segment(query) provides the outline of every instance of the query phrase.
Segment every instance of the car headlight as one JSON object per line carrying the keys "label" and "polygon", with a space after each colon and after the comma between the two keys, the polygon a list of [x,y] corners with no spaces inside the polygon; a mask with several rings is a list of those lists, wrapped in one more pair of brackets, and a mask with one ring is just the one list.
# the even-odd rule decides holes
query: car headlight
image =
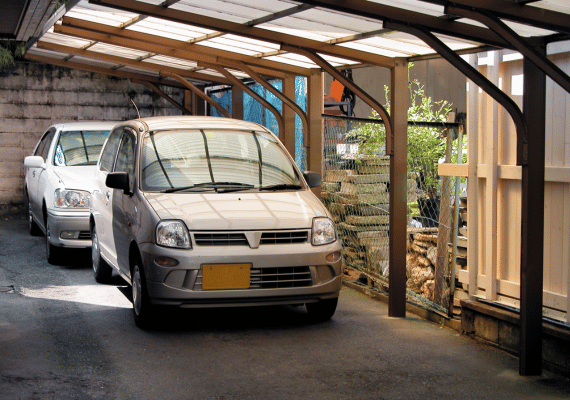
{"label": "car headlight", "polygon": [[81,209],[88,209],[90,205],[90,194],[88,191],[72,190],[58,188],[55,190],[54,197],[54,206],[58,208]]}
{"label": "car headlight", "polygon": [[189,234],[185,224],[181,221],[177,221],[162,221],[157,225],[156,232],[156,243],[161,246],[188,249],[192,248]]}
{"label": "car headlight", "polygon": [[334,222],[330,219],[325,217],[313,218],[312,233],[312,245],[322,245],[331,243],[337,240],[336,228]]}

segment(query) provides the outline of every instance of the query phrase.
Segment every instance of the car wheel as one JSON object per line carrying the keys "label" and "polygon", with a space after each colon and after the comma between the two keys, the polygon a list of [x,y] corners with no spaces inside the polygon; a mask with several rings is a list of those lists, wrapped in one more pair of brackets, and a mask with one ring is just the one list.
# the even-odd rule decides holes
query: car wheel
{"label": "car wheel", "polygon": [[99,242],[98,241],[98,237],[95,225],[94,225],[91,232],[92,240],[92,246],[91,251],[93,272],[95,281],[99,283],[104,283],[109,281],[112,275],[112,268],[106,261],[101,258]]}
{"label": "car wheel", "polygon": [[30,235],[35,236],[40,236],[42,232],[41,231],[41,230],[35,221],[34,221],[31,209],[32,209],[29,199],[27,199],[27,203],[28,223],[29,227],[28,225]]}
{"label": "car wheel", "polygon": [[311,319],[315,321],[326,321],[330,319],[334,314],[337,308],[338,298],[323,300],[313,303],[307,303],[306,306],[307,311]]}
{"label": "car wheel", "polygon": [[46,257],[49,264],[56,265],[58,264],[61,254],[61,248],[54,246],[51,242],[51,229],[49,220],[49,216],[46,220],[46,232],[45,237],[46,253]]}
{"label": "car wheel", "polygon": [[132,274],[132,279],[131,283],[132,287],[132,293],[133,309],[135,324],[140,328],[145,329],[151,327],[154,317],[154,308],[151,303],[146,284],[146,280],[141,262],[137,261],[133,267]]}

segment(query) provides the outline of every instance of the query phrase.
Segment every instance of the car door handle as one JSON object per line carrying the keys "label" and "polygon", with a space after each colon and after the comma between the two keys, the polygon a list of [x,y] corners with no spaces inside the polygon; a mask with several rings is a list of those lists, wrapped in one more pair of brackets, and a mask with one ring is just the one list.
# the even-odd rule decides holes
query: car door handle
{"label": "car door handle", "polygon": [[110,192],[109,190],[106,194],[106,200],[105,205],[107,205],[109,201],[110,197]]}

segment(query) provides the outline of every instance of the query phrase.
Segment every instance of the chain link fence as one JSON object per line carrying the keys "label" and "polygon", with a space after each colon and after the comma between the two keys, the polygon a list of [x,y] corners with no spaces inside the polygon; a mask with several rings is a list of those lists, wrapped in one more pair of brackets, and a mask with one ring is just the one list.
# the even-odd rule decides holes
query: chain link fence
{"label": "chain link fence", "polygon": [[[324,115],[324,177],[322,187],[322,199],[334,217],[343,243],[343,257],[346,274],[379,288],[388,289],[389,261],[388,235],[390,230],[389,219],[390,159],[385,154],[385,132],[382,122],[377,119],[364,119],[328,116]],[[406,265],[408,298],[449,315],[452,304],[455,280],[455,249],[458,221],[455,198],[459,198],[461,183],[458,179],[448,177],[440,178],[437,173],[438,162],[458,162],[457,149],[463,147],[454,134],[456,125],[439,122],[428,122],[410,121],[408,125],[408,170],[407,183],[408,225]]]}

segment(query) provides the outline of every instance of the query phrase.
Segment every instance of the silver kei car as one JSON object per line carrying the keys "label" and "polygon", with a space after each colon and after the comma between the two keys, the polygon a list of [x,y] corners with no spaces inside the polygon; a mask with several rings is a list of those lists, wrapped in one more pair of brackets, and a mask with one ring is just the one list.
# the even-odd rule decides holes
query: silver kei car
{"label": "silver kei car", "polygon": [[38,142],[32,155],[23,159],[26,171],[24,192],[28,208],[29,228],[30,234],[35,235],[45,234],[46,255],[49,263],[57,262],[65,248],[84,248],[92,246],[89,225],[89,209],[90,193],[98,159],[103,144],[116,122],[93,122],[75,122],[56,124],[48,128]]}
{"label": "silver kei car", "polygon": [[320,175],[312,172],[301,173],[276,136],[261,125],[237,120],[211,117],[156,117],[126,122],[115,127],[101,153],[91,207],[92,258],[95,281],[105,282],[114,270],[132,286],[134,319],[138,327],[149,327],[158,306],[209,307],[268,305],[305,305],[310,316],[317,320],[327,320],[334,314],[341,286],[341,249],[335,226],[326,209],[309,188],[320,185]]}

